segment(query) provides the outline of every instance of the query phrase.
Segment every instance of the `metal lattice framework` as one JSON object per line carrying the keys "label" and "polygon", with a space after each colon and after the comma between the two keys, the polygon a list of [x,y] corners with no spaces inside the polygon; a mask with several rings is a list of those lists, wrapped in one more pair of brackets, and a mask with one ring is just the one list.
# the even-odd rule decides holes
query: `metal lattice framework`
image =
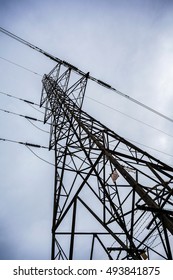
{"label": "metal lattice framework", "polygon": [[52,259],[172,259],[172,252],[173,242],[172,238],[173,230],[173,168],[160,161],[121,137],[85,112],[81,109],[87,84],[88,74],[84,75],[76,74],[72,66],[59,63],[48,75],[44,75],[41,102],[46,108],[45,123],[51,118],[50,149],[55,150],[55,180],[52,237]]}

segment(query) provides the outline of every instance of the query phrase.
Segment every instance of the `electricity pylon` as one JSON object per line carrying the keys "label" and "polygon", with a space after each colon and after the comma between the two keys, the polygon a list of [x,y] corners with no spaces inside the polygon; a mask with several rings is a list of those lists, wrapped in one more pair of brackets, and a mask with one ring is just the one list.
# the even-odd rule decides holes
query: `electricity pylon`
{"label": "electricity pylon", "polygon": [[74,66],[69,64],[63,65],[59,63],[48,75],[44,75],[41,102],[46,107],[45,114],[45,124],[51,117],[50,148],[55,151],[55,177],[52,234],[52,259],[136,259],[172,259],[173,236],[173,168],[164,163],[137,147],[114,132],[82,110],[83,102],[89,73],[83,74],[76,73]]}

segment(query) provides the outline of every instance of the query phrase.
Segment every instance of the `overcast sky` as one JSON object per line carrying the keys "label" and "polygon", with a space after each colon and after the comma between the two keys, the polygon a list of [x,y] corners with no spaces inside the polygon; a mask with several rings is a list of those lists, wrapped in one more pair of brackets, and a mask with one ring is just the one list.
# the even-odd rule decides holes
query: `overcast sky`
{"label": "overcast sky", "polygon": [[[89,71],[91,75],[110,84],[117,89],[173,119],[173,100],[173,1],[165,0],[84,0],[51,0],[47,1],[27,0],[0,0],[0,26],[23,38],[50,53],[74,65],[85,72]],[[35,156],[24,146],[0,141],[0,259],[49,259],[50,255],[54,170],[53,166],[40,160]],[[140,147],[168,164],[173,165],[173,146],[172,142],[173,132],[173,124],[122,97],[91,82],[89,82],[83,109],[125,138],[138,142]],[[10,38],[0,32],[0,91],[39,103],[42,89],[41,75],[48,73],[56,64],[47,58]],[[25,119],[0,112],[0,137],[18,141],[28,142],[48,146],[49,140],[49,134],[39,130]],[[0,108],[42,119],[44,115],[26,104],[0,94]],[[33,149],[36,154],[54,164],[53,152]],[[3,59],[9,60],[30,69],[39,74],[35,74],[9,63]],[[95,102],[89,98],[92,98],[114,109],[111,109]],[[37,123],[40,128],[49,131],[48,126]],[[122,114],[130,115],[130,118]]]}

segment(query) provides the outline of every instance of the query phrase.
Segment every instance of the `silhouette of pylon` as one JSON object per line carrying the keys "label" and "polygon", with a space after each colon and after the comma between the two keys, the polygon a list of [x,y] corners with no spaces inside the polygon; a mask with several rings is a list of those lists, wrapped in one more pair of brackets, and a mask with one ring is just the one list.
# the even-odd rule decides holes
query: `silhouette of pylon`
{"label": "silhouette of pylon", "polygon": [[172,259],[173,235],[173,187],[173,168],[162,162],[134,145],[114,132],[82,110],[83,102],[89,73],[82,75],[77,74],[72,67],[59,64],[48,75],[44,75],[41,102],[46,107],[45,114],[45,122],[51,119],[50,143],[49,148],[55,150],[55,177],[52,231],[52,259],[154,259]]}

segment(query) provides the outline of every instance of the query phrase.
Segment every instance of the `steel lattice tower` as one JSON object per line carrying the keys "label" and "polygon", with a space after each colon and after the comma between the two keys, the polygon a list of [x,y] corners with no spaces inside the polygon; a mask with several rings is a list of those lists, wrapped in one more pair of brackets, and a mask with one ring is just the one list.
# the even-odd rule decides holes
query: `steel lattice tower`
{"label": "steel lattice tower", "polygon": [[45,123],[51,118],[50,148],[55,151],[55,178],[52,235],[52,259],[172,259],[173,237],[173,213],[172,209],[173,203],[173,168],[160,161],[121,137],[85,112],[81,110],[89,74],[83,75],[77,74],[75,68],[69,64],[63,65],[59,63],[48,75],[44,75],[41,102],[46,107],[45,116]]}

